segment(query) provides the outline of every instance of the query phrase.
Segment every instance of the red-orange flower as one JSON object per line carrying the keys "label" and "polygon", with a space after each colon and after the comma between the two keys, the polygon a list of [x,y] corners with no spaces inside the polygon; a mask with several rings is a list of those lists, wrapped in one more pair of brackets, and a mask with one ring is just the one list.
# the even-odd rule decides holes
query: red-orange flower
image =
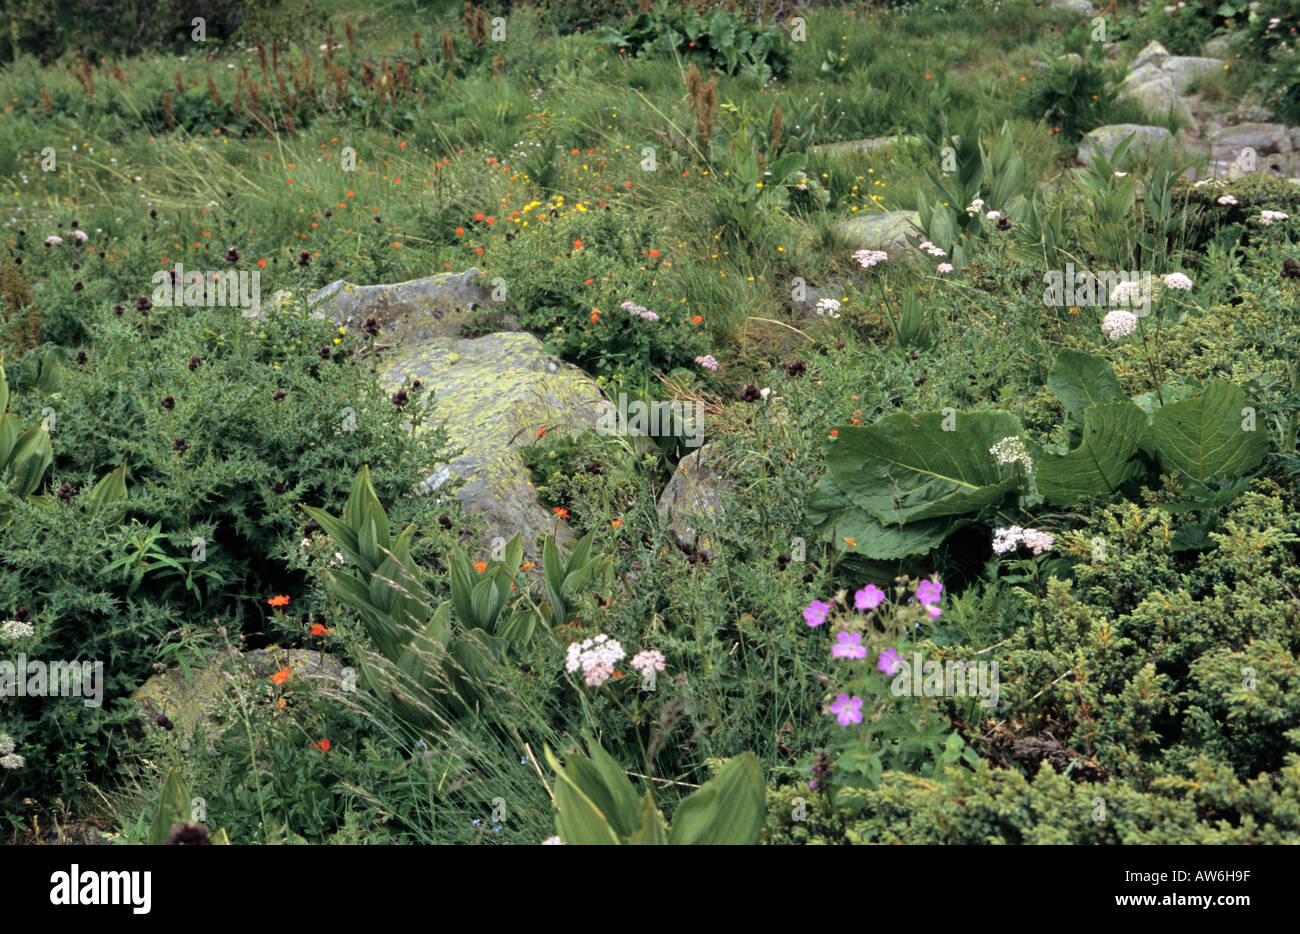
{"label": "red-orange flower", "polygon": [[583,250],[584,246],[581,240],[575,240],[573,243],[573,250]]}
{"label": "red-orange flower", "polygon": [[464,229],[458,225],[455,229],[456,236],[464,236]]}
{"label": "red-orange flower", "polygon": [[475,563],[474,566],[478,573],[484,573],[487,566],[486,562],[481,561]]}
{"label": "red-orange flower", "polygon": [[281,685],[290,678],[291,671],[288,667],[277,672],[273,675],[271,677],[272,682],[277,685]]}
{"label": "red-orange flower", "polygon": [[569,513],[565,507],[554,507],[553,512],[559,517],[565,519],[571,518],[570,517]]}
{"label": "red-orange flower", "polygon": [[692,319],[692,323],[696,324],[700,324],[702,321],[702,316],[698,315],[694,315]]}
{"label": "red-orange flower", "polygon": [[485,218],[485,215],[480,212],[474,215],[474,220],[482,222]]}
{"label": "red-orange flower", "polygon": [[320,636],[329,634],[333,631],[325,627],[319,623],[315,623],[310,630],[310,634],[314,636]]}
{"label": "red-orange flower", "polygon": [[331,746],[329,738],[324,738],[319,741],[311,744],[311,749],[318,749],[323,752],[328,752]]}
{"label": "red-orange flower", "polygon": [[651,258],[658,258],[660,254],[657,249],[652,249],[648,252]]}
{"label": "red-orange flower", "polygon": [[290,597],[287,595],[275,595],[267,601],[270,606],[275,607],[282,607],[287,606],[290,601]]}

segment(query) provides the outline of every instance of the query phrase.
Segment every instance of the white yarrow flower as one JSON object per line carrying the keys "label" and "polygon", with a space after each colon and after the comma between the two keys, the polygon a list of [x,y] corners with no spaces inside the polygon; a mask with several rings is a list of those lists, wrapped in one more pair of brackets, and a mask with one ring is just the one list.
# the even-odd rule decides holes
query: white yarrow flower
{"label": "white yarrow flower", "polygon": [[1184,274],[1180,273],[1173,273],[1164,277],[1163,281],[1164,287],[1185,291],[1190,291],[1193,286],[1192,280]]}
{"label": "white yarrow flower", "polygon": [[1016,436],[1008,436],[998,441],[989,449],[989,453],[1001,464],[1022,463],[1026,472],[1031,472],[1033,468],[1033,461],[1022,439]]}
{"label": "white yarrow flower", "polygon": [[839,312],[841,306],[841,302],[834,298],[827,297],[819,300],[816,305],[817,314],[834,318],[840,317]]}
{"label": "white yarrow flower", "polygon": [[1236,198],[1231,195],[1222,195],[1217,200],[1218,204],[1226,206],[1235,205],[1238,203]]}
{"label": "white yarrow flower", "polygon": [[0,634],[7,640],[17,640],[30,637],[35,634],[33,625],[28,622],[17,620],[7,620],[0,628]]}
{"label": "white yarrow flower", "polygon": [[11,753],[0,757],[0,766],[6,769],[15,770],[23,767],[25,763],[24,757],[15,753]]}

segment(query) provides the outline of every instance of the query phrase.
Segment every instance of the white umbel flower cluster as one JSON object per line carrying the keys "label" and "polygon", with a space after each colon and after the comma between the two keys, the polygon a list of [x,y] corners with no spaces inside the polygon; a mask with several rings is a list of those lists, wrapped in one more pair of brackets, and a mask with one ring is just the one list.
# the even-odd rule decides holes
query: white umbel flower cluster
{"label": "white umbel flower cluster", "polygon": [[932,256],[940,258],[946,257],[946,253],[943,249],[938,247],[930,241],[920,243],[918,248]]}
{"label": "white umbel flower cluster", "polygon": [[840,301],[831,297],[826,297],[819,300],[816,304],[817,315],[835,318],[841,317],[839,313],[841,305]]}
{"label": "white umbel flower cluster", "polygon": [[643,650],[631,659],[630,666],[637,671],[643,671],[651,668],[658,672],[665,672],[665,658],[659,650]]}
{"label": "white umbel flower cluster", "polygon": [[20,768],[25,764],[25,758],[13,752],[16,747],[15,741],[8,734],[0,733],[0,767],[13,770]]}
{"label": "white umbel flower cluster", "polygon": [[1008,436],[998,441],[989,449],[989,453],[1001,464],[1010,464],[1021,462],[1027,472],[1032,472],[1033,466],[1033,461],[1022,439],[1016,436]]}
{"label": "white umbel flower cluster", "polygon": [[1102,328],[1112,342],[1132,333],[1137,327],[1137,317],[1130,312],[1121,310],[1108,312],[1102,323]]}
{"label": "white umbel flower cluster", "polygon": [[659,321],[659,316],[645,307],[631,301],[626,301],[619,306],[624,311],[648,321],[655,322]]}
{"label": "white umbel flower cluster", "polygon": [[993,549],[999,554],[1006,554],[1016,550],[1019,545],[1023,544],[1033,552],[1036,556],[1050,551],[1054,545],[1054,536],[1048,533],[1018,526],[1013,526],[1008,528],[1000,528],[995,530]]}
{"label": "white umbel flower cluster", "polygon": [[592,638],[568,645],[566,670],[572,673],[582,669],[585,681],[589,686],[599,687],[613,675],[615,665],[626,656],[626,652],[618,641],[605,634],[600,634]]}
{"label": "white umbel flower cluster", "polygon": [[853,253],[853,257],[859,264],[865,268],[869,268],[888,259],[888,255],[886,251],[861,249]]}
{"label": "white umbel flower cluster", "polygon": [[967,216],[976,217],[983,208],[985,203],[982,199],[977,197],[970,204],[966,209]]}
{"label": "white umbel flower cluster", "polygon": [[1266,210],[1262,210],[1260,217],[1258,219],[1260,223],[1266,226],[1270,225],[1275,221],[1287,220],[1289,215],[1280,211]]}
{"label": "white umbel flower cluster", "polygon": [[0,625],[0,634],[4,639],[14,641],[33,636],[35,631],[32,624],[28,622],[17,620],[8,620]]}
{"label": "white umbel flower cluster", "polygon": [[1191,279],[1183,273],[1172,273],[1164,277],[1163,284],[1167,288],[1185,291],[1191,291],[1193,284]]}

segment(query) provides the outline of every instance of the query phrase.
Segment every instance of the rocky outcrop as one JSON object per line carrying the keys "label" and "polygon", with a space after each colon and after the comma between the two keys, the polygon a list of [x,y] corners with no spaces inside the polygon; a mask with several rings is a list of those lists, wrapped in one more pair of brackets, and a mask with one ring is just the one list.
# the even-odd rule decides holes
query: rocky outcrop
{"label": "rocky outcrop", "polygon": [[689,551],[699,548],[708,551],[714,544],[706,535],[708,525],[716,520],[722,505],[723,492],[732,486],[720,468],[716,448],[711,444],[707,444],[680,460],[676,471],[660,495],[657,505],[660,513],[669,520],[669,529],[679,547]]}
{"label": "rocky outcrop", "polygon": [[855,249],[882,250],[892,255],[906,251],[915,252],[907,240],[908,235],[925,236],[920,227],[920,215],[915,211],[897,211],[879,214],[854,216],[839,224],[839,230]]}
{"label": "rocky outcrop", "polygon": [[1099,152],[1109,159],[1123,140],[1133,134],[1135,138],[1128,151],[1133,156],[1157,150],[1164,141],[1169,141],[1173,145],[1172,134],[1165,127],[1147,126],[1132,124],[1116,124],[1097,128],[1086,135],[1079,146],[1077,158],[1085,166],[1090,165],[1095,153]]}

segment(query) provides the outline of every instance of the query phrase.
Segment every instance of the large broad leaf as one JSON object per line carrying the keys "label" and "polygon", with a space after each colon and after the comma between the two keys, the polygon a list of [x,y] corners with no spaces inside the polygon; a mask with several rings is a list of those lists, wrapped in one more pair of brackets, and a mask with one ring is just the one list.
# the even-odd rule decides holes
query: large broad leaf
{"label": "large broad leaf", "polygon": [[1052,505],[1071,505],[1086,497],[1111,494],[1142,470],[1142,462],[1136,458],[1146,428],[1147,416],[1134,404],[1126,400],[1092,406],[1083,413],[1082,441],[1079,446],[1063,455],[1038,453],[1035,474],[1036,490]]}
{"label": "large broad leaf", "polygon": [[39,424],[21,432],[14,443],[7,469],[18,479],[17,494],[25,497],[32,493],[39,487],[44,474],[54,460],[49,432]]}
{"label": "large broad leaf", "polygon": [[1243,389],[1221,379],[1212,382],[1201,396],[1166,405],[1152,414],[1149,437],[1163,469],[1198,483],[1204,483],[1212,477],[1232,477],[1245,475],[1260,465],[1267,454],[1267,440],[1264,431],[1254,430],[1255,418]]}
{"label": "large broad leaf", "polygon": [[669,841],[675,845],[751,845],[757,842],[765,819],[765,784],[753,752],[747,752],[728,761],[717,775],[688,797],[679,805],[673,817]]}
{"label": "large broad leaf", "polygon": [[951,532],[970,523],[971,519],[945,518],[922,520],[901,525],[884,525],[860,507],[852,506],[833,519],[829,531],[833,546],[841,551],[859,554],[871,559],[886,560],[927,553],[939,546]]}
{"label": "large broad leaf", "polygon": [[565,845],[618,845],[620,841],[610,824],[605,813],[578,786],[567,768],[562,767],[550,749],[546,748],[544,752],[548,763],[556,774],[554,801],[556,812],[556,831]]}
{"label": "large broad leaf", "polygon": [[1109,362],[1100,357],[1069,349],[1060,350],[1053,362],[1047,381],[1047,387],[1061,402],[1067,413],[1076,420],[1082,419],[1084,412],[1092,406],[1125,400],[1127,397]]}
{"label": "large broad leaf", "polygon": [[865,427],[839,426],[837,439],[827,445],[827,463],[832,477],[848,499],[886,525],[972,513],[996,504],[1022,483],[1018,472],[1007,477],[988,450],[1000,440],[1023,432],[1017,418],[1005,412],[981,412],[946,416],[941,412],[891,415]]}
{"label": "large broad leaf", "polygon": [[3,471],[8,462],[21,430],[18,418],[12,414],[0,414],[0,473]]}
{"label": "large broad leaf", "polygon": [[159,845],[164,843],[171,834],[171,830],[174,825],[188,822],[191,809],[189,793],[177,771],[172,767],[168,772],[154,811],[154,816],[147,839],[148,845]]}
{"label": "large broad leaf", "polygon": [[661,813],[655,805],[652,792],[647,789],[637,816],[638,829],[627,837],[626,843],[633,845],[667,845],[669,841],[668,828]]}

